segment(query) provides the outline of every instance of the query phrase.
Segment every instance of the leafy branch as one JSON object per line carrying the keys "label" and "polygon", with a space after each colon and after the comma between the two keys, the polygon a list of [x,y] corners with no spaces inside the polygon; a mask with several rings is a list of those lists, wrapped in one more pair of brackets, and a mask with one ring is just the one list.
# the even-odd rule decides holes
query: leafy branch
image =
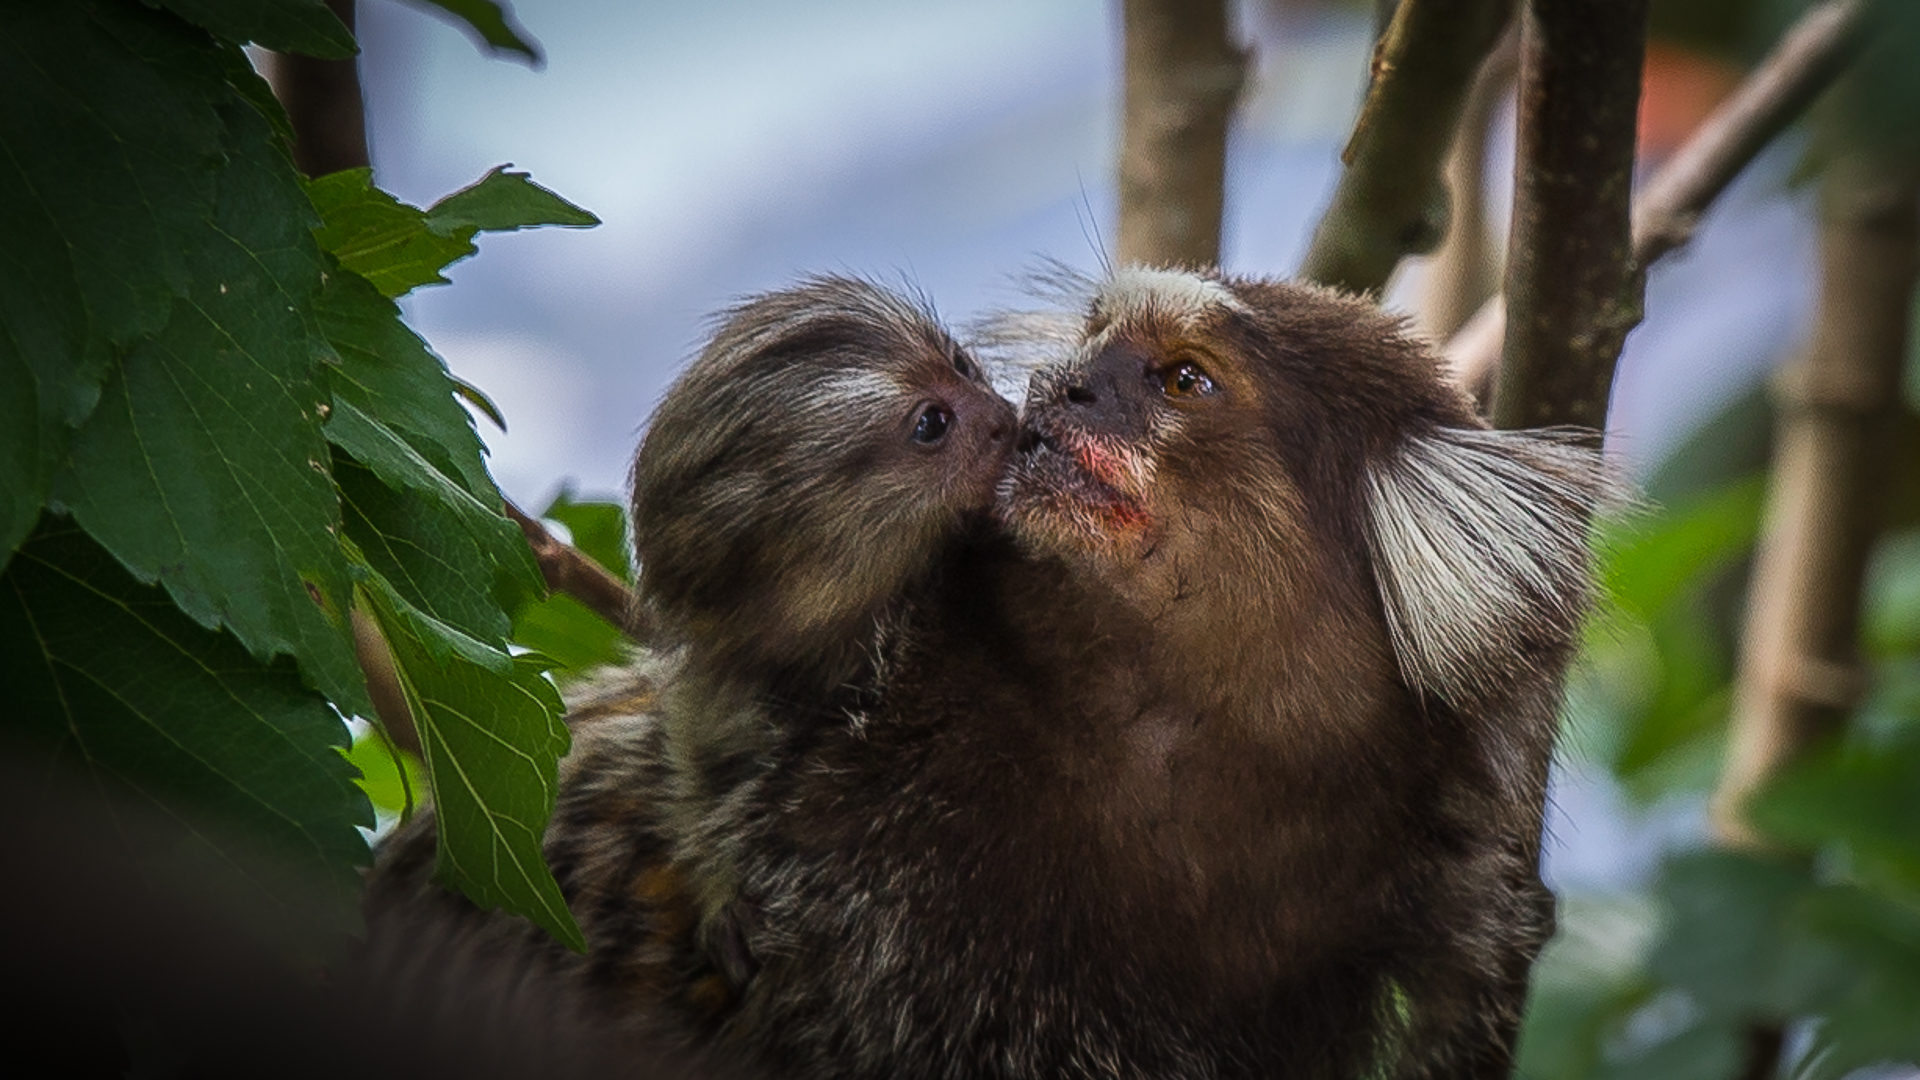
{"label": "leafy branch", "polygon": [[[427,748],[428,782],[445,802],[448,873],[479,900],[526,913],[575,944],[579,937],[539,856],[555,765],[567,742],[543,660],[509,653],[513,616],[543,601],[538,569],[485,468],[480,441],[444,366],[402,322],[392,298],[442,277],[482,231],[596,223],[592,216],[504,168],[423,211],[374,189],[364,168],[304,181],[288,156],[292,126],[240,48],[248,43],[337,63],[354,51],[352,34],[323,1],[77,0],[60,4],[0,2],[0,204],[9,208],[9,238],[0,251],[0,679],[10,690],[5,729],[55,760],[215,837],[236,830],[341,886],[337,908],[350,913],[371,810],[342,754],[349,736],[339,714],[374,716],[353,627],[373,618]],[[512,864],[512,876],[472,870]]]}

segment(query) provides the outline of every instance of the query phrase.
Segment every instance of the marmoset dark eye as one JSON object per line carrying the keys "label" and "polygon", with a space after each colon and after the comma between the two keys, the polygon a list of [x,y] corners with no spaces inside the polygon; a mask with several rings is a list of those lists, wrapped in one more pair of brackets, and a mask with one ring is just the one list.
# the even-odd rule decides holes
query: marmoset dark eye
{"label": "marmoset dark eye", "polygon": [[944,407],[937,405],[930,405],[923,410],[916,421],[911,437],[915,442],[928,445],[936,444],[943,439],[952,422],[952,416]]}

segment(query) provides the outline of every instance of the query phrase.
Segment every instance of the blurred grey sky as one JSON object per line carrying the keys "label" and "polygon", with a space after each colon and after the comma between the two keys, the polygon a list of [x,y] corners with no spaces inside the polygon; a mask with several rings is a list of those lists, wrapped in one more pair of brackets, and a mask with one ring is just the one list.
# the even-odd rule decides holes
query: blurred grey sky
{"label": "blurred grey sky", "polygon": [[[917,284],[952,322],[1020,299],[1011,276],[1044,256],[1092,270],[1102,234],[1112,243],[1118,78],[1117,5],[1095,0],[817,0],[804,4],[717,0],[687,3],[518,0],[514,10],[548,54],[543,72],[482,56],[460,32],[415,8],[387,1],[359,5],[371,139],[379,183],[422,206],[509,161],[605,220],[593,231],[547,230],[483,238],[479,257],[452,269],[453,287],[426,290],[405,302],[413,323],[457,372],[491,393],[512,428],[504,437],[483,424],[497,478],[513,498],[537,507],[568,479],[590,494],[616,495],[647,414],[703,334],[706,315],[743,294],[780,285],[807,271],[848,271]],[[1657,269],[1616,390],[1612,442],[1638,468],[1658,459],[1696,421],[1749,385],[1798,341],[1811,300],[1812,230],[1808,198],[1784,188],[1792,147],[1774,151],[1718,207],[1692,248]],[[1258,64],[1231,141],[1225,264],[1235,272],[1289,274],[1335,177],[1338,153],[1363,89],[1370,27],[1354,15],[1254,4],[1241,12]],[[1562,881],[1614,881],[1643,871],[1659,838],[1677,828],[1670,813],[1648,823],[1623,817],[1606,785],[1577,775],[1558,785],[1553,870]],[[1495,156],[1494,197],[1505,199],[1509,164]]]}

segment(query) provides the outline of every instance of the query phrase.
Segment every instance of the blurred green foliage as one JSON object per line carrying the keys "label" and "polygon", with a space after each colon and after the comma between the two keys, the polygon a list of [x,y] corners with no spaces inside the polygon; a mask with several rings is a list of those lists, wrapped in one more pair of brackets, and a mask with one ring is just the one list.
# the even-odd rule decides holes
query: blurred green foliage
{"label": "blurred green foliage", "polygon": [[[1875,552],[1863,598],[1863,658],[1872,687],[1842,739],[1778,777],[1750,806],[1749,818],[1779,849],[1775,855],[1736,854],[1710,847],[1702,811],[1724,757],[1739,627],[1763,500],[1774,418],[1763,393],[1748,394],[1694,436],[1648,484],[1652,513],[1602,526],[1609,611],[1593,625],[1570,687],[1566,749],[1571,768],[1608,775],[1638,812],[1691,819],[1697,828],[1665,853],[1645,886],[1562,898],[1561,932],[1539,960],[1518,1074],[1537,1080],[1619,1078],[1725,1080],[1749,1074],[1757,1025],[1785,1029],[1778,1075],[1823,1080],[1879,1065],[1920,1062],[1920,494],[1920,348],[1909,348],[1908,408],[1896,423],[1881,492],[1887,530]],[[1870,45],[1857,68],[1817,107],[1804,174],[1812,174],[1842,142],[1897,161],[1920,162],[1920,3],[1876,0]],[[1722,58],[1750,64],[1810,5],[1806,0],[1654,0],[1653,33]]]}
{"label": "blurred green foliage", "polygon": [[[1877,546],[1863,593],[1863,657],[1872,683],[1844,738],[1779,777],[1750,807],[1750,820],[1780,847],[1777,855],[1738,854],[1710,848],[1701,814],[1724,753],[1738,629],[1764,494],[1764,456],[1774,421],[1763,394],[1742,398],[1692,438],[1648,484],[1655,510],[1601,526],[1608,608],[1592,627],[1570,687],[1566,749],[1571,768],[1608,775],[1642,812],[1691,816],[1698,828],[1665,854],[1645,886],[1607,894],[1562,896],[1560,933],[1538,962],[1518,1073],[1532,1080],[1727,1080],[1744,1074],[1754,1024],[1785,1025],[1782,1077],[1827,1080],[1879,1064],[1920,1062],[1920,535],[1910,488],[1919,463],[1912,412],[1902,418],[1886,474],[1889,529]],[[1909,402],[1920,366],[1920,348],[1910,348]]]}
{"label": "blurred green foliage", "polygon": [[[1791,854],[1759,856],[1712,850],[1703,834],[1667,854],[1644,891],[1563,898],[1561,933],[1540,960],[1521,1055],[1521,1075],[1539,1080],[1735,1077],[1744,1060],[1748,1027],[1757,1022],[1789,1024],[1788,1076],[1824,1079],[1877,1063],[1920,1061],[1920,531],[1898,531],[1880,543],[1867,587],[1865,649],[1874,687],[1845,740],[1786,773],[1754,803],[1750,819]],[[1606,570],[1615,610],[1594,625],[1569,705],[1573,767],[1605,770],[1640,807],[1699,807],[1717,775],[1726,734],[1736,607],[1723,598],[1738,594],[1757,523],[1760,487],[1744,477],[1639,521],[1609,526],[1617,549]]]}

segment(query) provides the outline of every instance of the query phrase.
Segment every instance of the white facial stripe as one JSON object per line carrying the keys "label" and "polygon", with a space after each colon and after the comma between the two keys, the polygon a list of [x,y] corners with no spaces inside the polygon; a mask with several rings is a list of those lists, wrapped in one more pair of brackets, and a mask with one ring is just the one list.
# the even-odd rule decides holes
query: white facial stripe
{"label": "white facial stripe", "polygon": [[850,405],[869,406],[884,406],[893,401],[905,401],[908,389],[889,374],[871,369],[850,368],[837,370],[820,378],[805,389],[803,408],[808,412],[844,409]]}
{"label": "white facial stripe", "polygon": [[1148,317],[1161,317],[1185,321],[1201,317],[1209,308],[1222,307],[1238,311],[1246,310],[1240,300],[1223,284],[1188,272],[1142,267],[1126,267],[1114,272],[1097,290],[1094,305],[1096,312],[1116,322]]}

